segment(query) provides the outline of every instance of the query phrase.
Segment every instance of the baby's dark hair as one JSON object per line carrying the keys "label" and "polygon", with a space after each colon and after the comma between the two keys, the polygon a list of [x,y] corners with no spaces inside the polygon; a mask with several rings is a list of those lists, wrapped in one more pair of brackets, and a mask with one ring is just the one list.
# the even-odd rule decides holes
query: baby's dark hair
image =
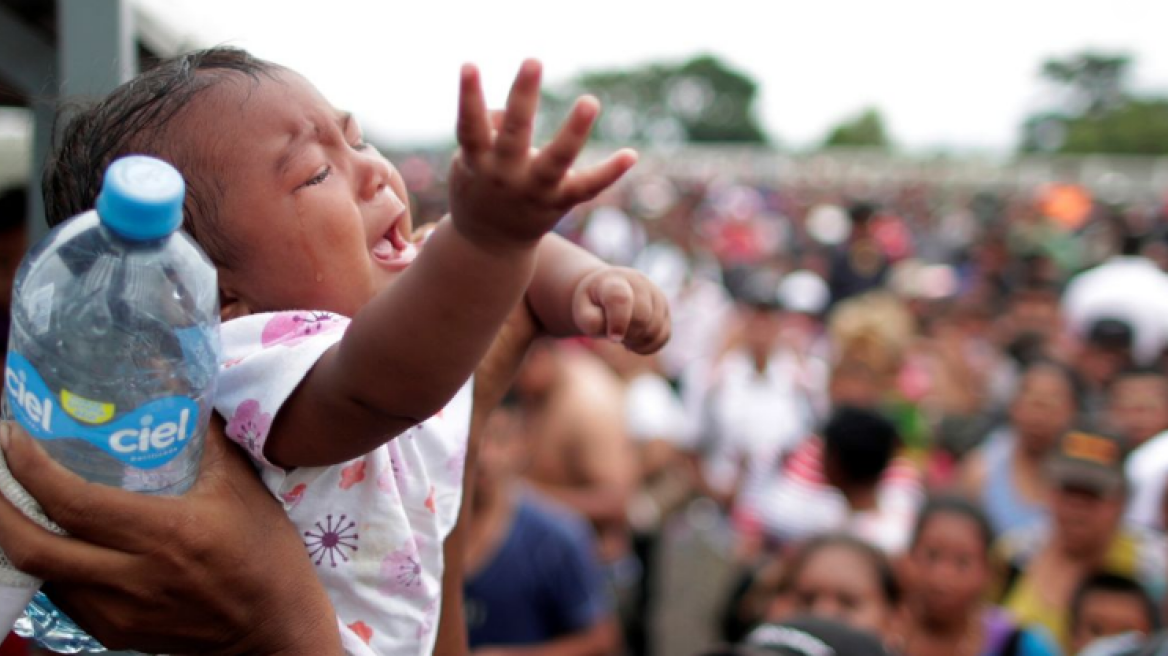
{"label": "baby's dark hair", "polygon": [[869,564],[878,581],[878,586],[886,603],[893,607],[900,603],[902,593],[899,581],[886,555],[871,544],[851,535],[842,533],[826,533],[808,539],[789,558],[777,589],[779,594],[789,593],[794,587],[796,581],[813,557],[824,550],[832,548],[841,548],[857,554]]}
{"label": "baby's dark hair", "polygon": [[183,226],[217,264],[229,263],[233,255],[231,246],[218,236],[219,206],[223,193],[221,177],[206,169],[206,163],[197,160],[192,148],[182,148],[185,140],[214,133],[214,126],[188,126],[182,135],[173,129],[175,122],[196,97],[227,78],[241,75],[255,82],[262,76],[270,76],[281,67],[236,48],[218,47],[185,54],[160,63],[118,87],[107,96],[91,104],[63,107],[60,118],[67,121],[45,167],[42,183],[46,217],[51,227],[94,207],[105,170],[114,159],[131,154],[151,155],[170,162],[183,174],[186,184]]}
{"label": "baby's dark hair", "polygon": [[975,503],[963,497],[952,495],[944,495],[930,498],[918,513],[911,539],[910,546],[915,547],[918,543],[924,530],[931,519],[941,515],[954,515],[966,519],[974,524],[983,549],[988,553],[995,539],[992,527],[984,511]]}
{"label": "baby's dark hair", "polygon": [[1095,593],[1106,593],[1126,595],[1137,598],[1146,616],[1149,625],[1154,631],[1160,628],[1160,615],[1156,603],[1140,583],[1128,577],[1106,572],[1096,572],[1082,581],[1073,594],[1070,610],[1071,629],[1079,626],[1082,618],[1082,611],[1088,597]]}

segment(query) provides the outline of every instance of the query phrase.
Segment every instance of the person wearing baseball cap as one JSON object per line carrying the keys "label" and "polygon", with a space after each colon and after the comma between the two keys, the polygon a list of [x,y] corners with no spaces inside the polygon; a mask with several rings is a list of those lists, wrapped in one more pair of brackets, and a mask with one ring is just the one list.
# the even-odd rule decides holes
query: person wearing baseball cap
{"label": "person wearing baseball cap", "polygon": [[1125,576],[1142,582],[1156,598],[1164,592],[1166,547],[1161,537],[1123,524],[1123,515],[1128,493],[1125,465],[1128,452],[1127,444],[1115,435],[1087,430],[1071,430],[1061,436],[1043,466],[1050,490],[1050,524],[1004,536],[1000,544],[1001,550],[1011,568],[1002,604],[1022,623],[1043,625],[1066,647],[1069,641],[1068,615],[1074,590],[1087,576],[1099,572]]}
{"label": "person wearing baseball cap", "polygon": [[1114,434],[1079,430],[1072,430],[1062,435],[1047,460],[1044,467],[1047,477],[1055,487],[1069,488],[1097,498],[1109,498],[1113,496],[1126,494],[1125,466],[1128,450],[1126,441]]}

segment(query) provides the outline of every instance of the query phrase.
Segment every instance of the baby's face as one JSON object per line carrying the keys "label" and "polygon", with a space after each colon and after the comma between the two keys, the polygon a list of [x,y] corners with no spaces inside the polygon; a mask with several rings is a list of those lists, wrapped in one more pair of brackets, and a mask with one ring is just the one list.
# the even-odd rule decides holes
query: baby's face
{"label": "baby's face", "polygon": [[276,71],[274,79],[262,75],[257,83],[240,77],[215,85],[191,111],[189,126],[203,126],[206,138],[199,137],[204,172],[209,170],[222,186],[220,210],[222,236],[239,256],[219,271],[225,318],[273,310],[302,309],[328,310],[351,316],[409,265],[417,251],[409,241],[411,222],[405,186],[397,170],[371,146],[364,146],[359,128],[350,116],[333,108],[312,85],[294,72]]}

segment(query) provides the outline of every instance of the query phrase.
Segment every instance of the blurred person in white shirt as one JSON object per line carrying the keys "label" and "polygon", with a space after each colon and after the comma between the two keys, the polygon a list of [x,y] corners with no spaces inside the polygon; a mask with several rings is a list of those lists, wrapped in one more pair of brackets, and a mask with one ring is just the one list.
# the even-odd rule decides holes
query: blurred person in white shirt
{"label": "blurred person in white shirt", "polygon": [[808,361],[800,348],[784,340],[784,330],[792,321],[784,310],[780,295],[781,276],[768,270],[756,270],[745,276],[736,289],[738,325],[733,330],[726,352],[708,368],[701,368],[685,382],[689,387],[691,410],[696,410],[701,437],[698,446],[702,459],[698,477],[699,489],[728,510],[753,467],[773,462],[783,453],[795,448],[811,431],[816,424],[817,408],[826,392],[827,367]]}
{"label": "blurred person in white shirt", "polygon": [[1131,326],[1133,333],[1133,355],[1137,364],[1149,365],[1161,356],[1168,341],[1168,275],[1161,271],[1153,261],[1140,255],[1142,242],[1139,236],[1132,234],[1123,234],[1119,253],[1099,265],[1074,277],[1063,294],[1062,305],[1068,328],[1075,337],[1085,338],[1090,327],[1101,319],[1117,319]]}

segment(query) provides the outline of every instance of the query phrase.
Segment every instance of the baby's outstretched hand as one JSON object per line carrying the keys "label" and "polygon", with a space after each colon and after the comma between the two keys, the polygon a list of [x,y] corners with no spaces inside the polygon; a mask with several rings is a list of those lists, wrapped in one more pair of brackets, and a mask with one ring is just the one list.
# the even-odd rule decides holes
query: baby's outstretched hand
{"label": "baby's outstretched hand", "polygon": [[573,321],[584,336],[603,337],[624,344],[629,350],[642,354],[654,353],[665,345],[671,335],[671,327],[668,303],[662,292],[642,274],[630,268],[606,266],[585,276],[576,287],[572,301]]}
{"label": "baby's outstretched hand", "polygon": [[620,178],[636,162],[636,152],[627,149],[619,151],[598,165],[578,172],[571,169],[585,143],[599,111],[599,101],[589,96],[580,98],[553,139],[542,149],[532,149],[533,124],[539,99],[541,67],[537,61],[527,60],[522,66],[513,84],[498,130],[494,130],[485,102],[477,69],[469,64],[462,69],[457,135],[460,147],[453,160],[450,173],[450,199],[452,220],[459,231],[469,238],[485,243],[532,245],[553,228],[563,215],[575,205],[593,198]]}

